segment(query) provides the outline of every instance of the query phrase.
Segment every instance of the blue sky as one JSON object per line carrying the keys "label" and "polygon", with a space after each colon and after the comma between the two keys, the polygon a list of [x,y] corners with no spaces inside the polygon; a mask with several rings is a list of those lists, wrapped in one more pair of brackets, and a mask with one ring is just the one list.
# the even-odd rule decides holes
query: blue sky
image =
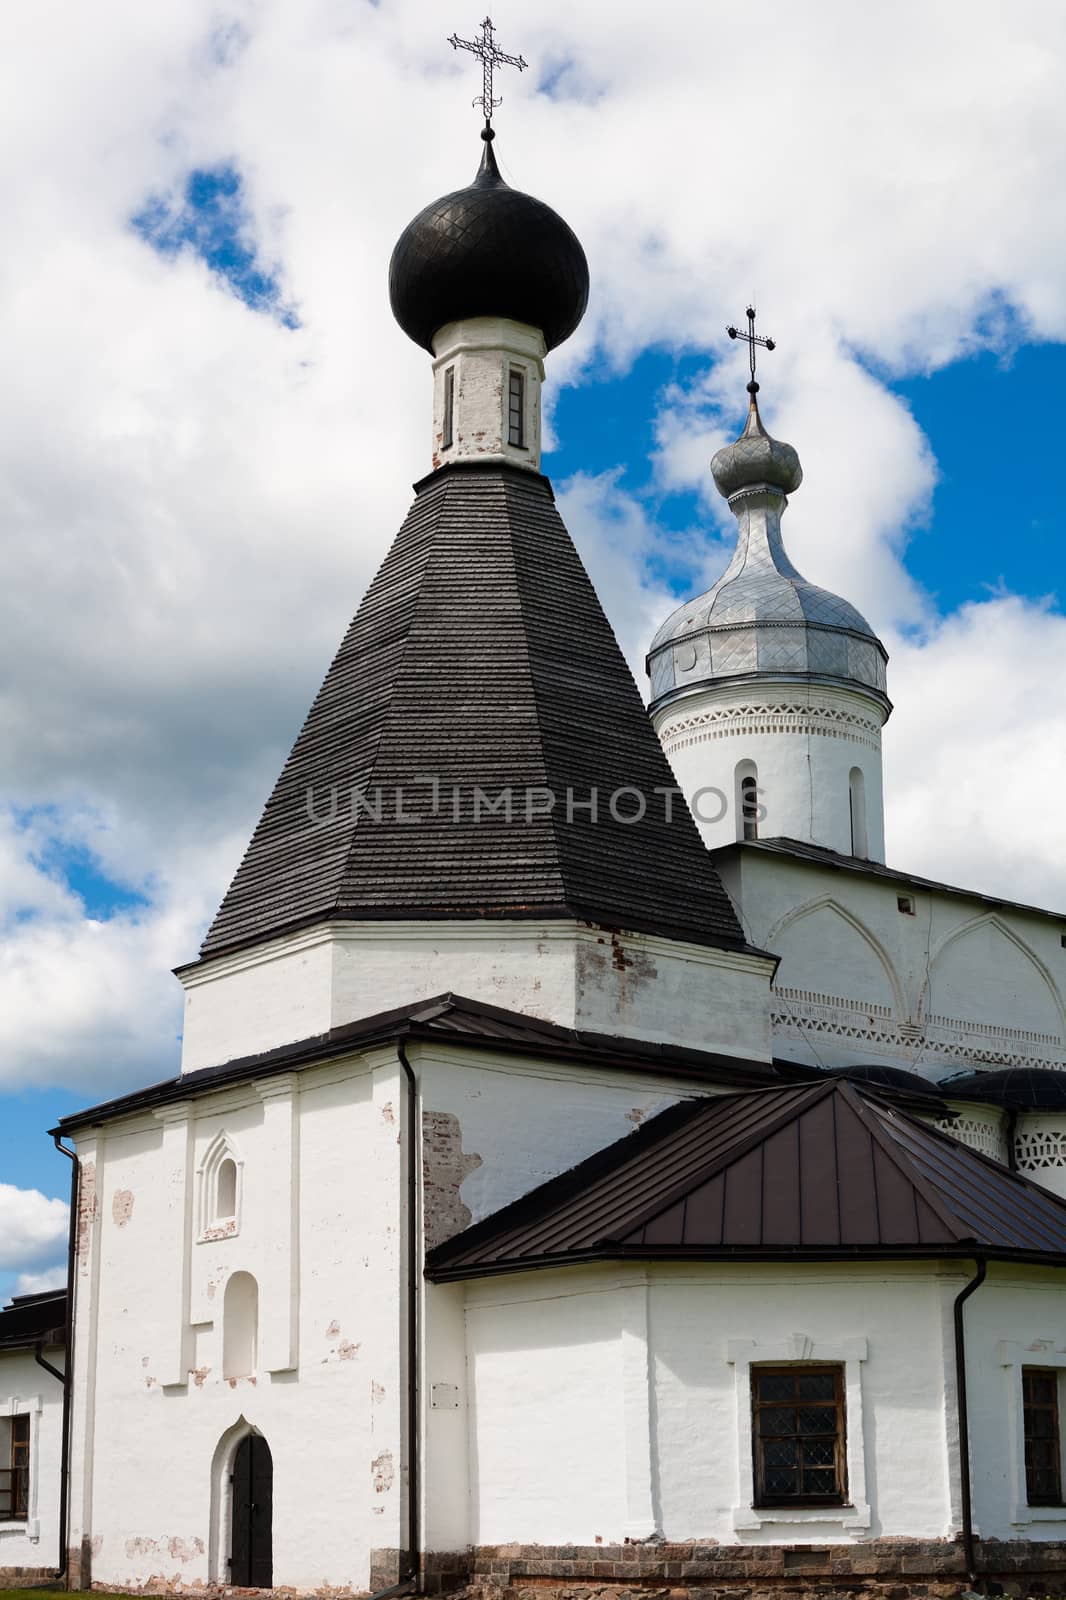
{"label": "blue sky", "polygon": [[[0,966],[16,978],[0,1017],[0,1182],[64,1198],[70,1174],[43,1132],[62,1112],[173,1072],[178,1054],[173,965],[191,955],[309,698],[426,461],[426,364],[388,319],[383,274],[393,240],[413,210],[472,171],[480,151],[465,65],[445,45],[436,0],[392,0],[375,8],[328,0],[310,18],[280,0],[236,1],[223,49],[211,0],[160,0],[148,27],[133,0],[104,0],[109,23],[78,14],[59,49],[44,16],[23,19],[41,54],[14,92],[7,285],[0,307],[12,399],[0,435],[6,537],[0,546],[0,679],[10,686],[9,765],[0,797]],[[1066,898],[1060,683],[1066,680],[1066,559],[1054,475],[1066,386],[1066,221],[1047,199],[1066,154],[1066,116],[1054,63],[1066,47],[1066,21],[976,2],[963,36],[953,7],[914,7],[925,48],[889,14],[769,3],[756,14],[666,1],[649,32],[645,8],[619,0],[609,29],[565,0],[499,0],[498,36],[543,68],[504,85],[498,149],[505,176],[550,200],[577,227],[593,263],[594,303],[582,331],[553,358],[557,447],[544,462],[558,488],[591,480],[596,492],[572,501],[571,527],[632,663],[663,606],[698,583],[700,533],[719,551],[721,529],[703,496],[710,447],[687,451],[685,432],[737,428],[746,398],[723,327],[753,294],[779,347],[762,372],[768,421],[781,395],[808,475],[789,517],[800,569],[865,608],[890,639],[897,709],[890,727],[893,859],[927,872],[1041,901]],[[990,794],[982,828],[939,813],[935,840],[924,819],[945,771]],[[1003,770],[1037,762],[1050,774],[1022,853],[1012,847],[1019,804]],[[1000,693],[970,692],[994,649]],[[760,116],[735,59],[755,53]],[[884,104],[907,104],[907,119],[885,119]]]}

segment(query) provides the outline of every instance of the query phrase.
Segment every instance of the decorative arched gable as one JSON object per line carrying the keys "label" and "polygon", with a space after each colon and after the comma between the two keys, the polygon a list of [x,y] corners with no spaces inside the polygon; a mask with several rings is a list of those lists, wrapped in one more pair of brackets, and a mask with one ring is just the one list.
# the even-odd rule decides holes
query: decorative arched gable
{"label": "decorative arched gable", "polygon": [[1006,921],[995,913],[980,913],[947,934],[933,951],[919,1002],[919,1016],[924,1024],[965,1019],[969,1025],[1029,1036],[1032,1043],[1052,1044],[1066,1042],[1066,1008],[1053,976],[1038,956]]}
{"label": "decorative arched gable", "polygon": [[243,1184],[243,1160],[232,1138],[223,1130],[212,1141],[198,1170],[199,1236],[201,1240],[215,1240],[234,1236],[239,1233]]}
{"label": "decorative arched gable", "polygon": [[[858,1011],[868,1009],[903,1021],[907,1015],[903,987],[889,953],[865,924],[830,895],[823,895],[786,913],[768,932],[764,945],[782,958],[773,987],[789,997],[806,995],[816,1002],[841,1004]],[[836,993],[825,993],[830,986]]]}

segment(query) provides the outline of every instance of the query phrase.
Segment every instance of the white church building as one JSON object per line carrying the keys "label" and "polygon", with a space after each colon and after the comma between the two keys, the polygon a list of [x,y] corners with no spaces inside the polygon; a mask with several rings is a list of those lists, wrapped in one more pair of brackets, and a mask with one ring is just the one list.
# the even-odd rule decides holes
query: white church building
{"label": "white church building", "polygon": [[780,519],[802,476],[797,452],[766,435],[753,391],[745,430],[712,464],[739,525],[737,553],[719,584],[672,615],[650,645],[650,716],[539,470],[543,360],[581,321],[589,288],[583,248],[561,217],[501,179],[488,126],[476,180],[421,211],[395,246],[389,288],[399,326],[432,357],[430,468],[325,677],[197,959],[179,970],[186,1006],[180,1076],[62,1120],[77,1161],[69,1454],[60,1544],[71,1587],[181,1592],[233,1586],[325,1595],[476,1588],[481,1596],[657,1588],[710,1600],[746,1589],[945,1596],[987,1581],[1047,1594],[1066,1574],[1063,1407],[1066,1378],[1066,918],[906,875],[885,865],[880,740],[890,709],[885,650],[855,608],[802,579],[785,556]]}

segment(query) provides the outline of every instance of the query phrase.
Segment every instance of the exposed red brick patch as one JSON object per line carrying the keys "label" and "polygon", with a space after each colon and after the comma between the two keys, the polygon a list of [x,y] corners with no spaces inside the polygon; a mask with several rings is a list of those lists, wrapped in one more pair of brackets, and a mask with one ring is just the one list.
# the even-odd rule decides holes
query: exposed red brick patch
{"label": "exposed red brick patch", "polygon": [[112,1199],[112,1218],[115,1225],[119,1227],[125,1227],[131,1219],[134,1206],[134,1197],[133,1192],[127,1189],[119,1189],[114,1192]]}
{"label": "exposed red brick patch", "polygon": [[425,1211],[424,1226],[427,1249],[440,1244],[470,1224],[473,1212],[461,1199],[461,1185],[470,1174],[483,1164],[480,1155],[462,1150],[462,1131],[457,1116],[447,1112],[423,1112],[423,1184]]}

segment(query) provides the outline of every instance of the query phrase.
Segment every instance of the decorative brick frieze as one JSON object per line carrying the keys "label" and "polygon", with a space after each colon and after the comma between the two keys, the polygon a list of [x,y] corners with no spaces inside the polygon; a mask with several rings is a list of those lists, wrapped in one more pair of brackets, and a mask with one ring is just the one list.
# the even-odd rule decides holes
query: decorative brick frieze
{"label": "decorative brick frieze", "polygon": [[839,708],[806,704],[765,704],[749,703],[697,712],[665,722],[660,731],[661,740],[668,754],[679,747],[724,738],[748,735],[783,734],[845,738],[879,752],[881,748],[880,724],[873,720]]}

